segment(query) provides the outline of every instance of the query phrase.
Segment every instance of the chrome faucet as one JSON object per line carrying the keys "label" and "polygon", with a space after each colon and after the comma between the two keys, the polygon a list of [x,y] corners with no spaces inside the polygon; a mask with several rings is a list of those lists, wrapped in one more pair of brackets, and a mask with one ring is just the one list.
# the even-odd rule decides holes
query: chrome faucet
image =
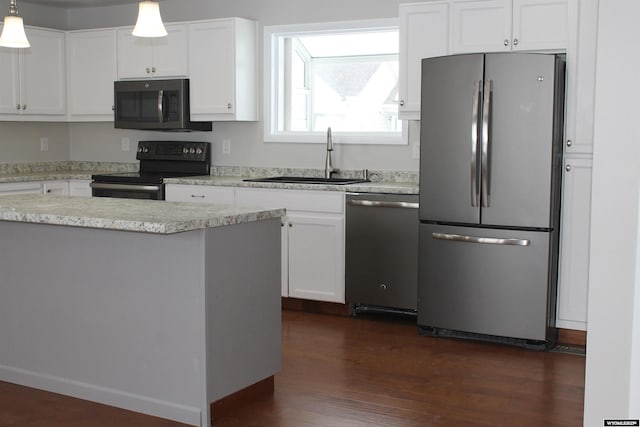
{"label": "chrome faucet", "polygon": [[327,132],[327,137],[326,156],[325,165],[324,178],[331,178],[333,174],[339,173],[339,169],[333,167],[331,154],[334,150],[333,147],[331,127],[328,127]]}

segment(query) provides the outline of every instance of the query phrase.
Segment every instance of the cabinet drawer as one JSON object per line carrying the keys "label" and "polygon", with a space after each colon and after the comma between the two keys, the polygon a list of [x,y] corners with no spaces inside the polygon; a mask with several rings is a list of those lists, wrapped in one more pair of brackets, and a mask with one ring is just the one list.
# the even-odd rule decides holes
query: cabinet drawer
{"label": "cabinet drawer", "polygon": [[259,189],[244,189],[236,189],[236,204],[240,205],[255,206],[267,208],[286,208],[287,210],[335,213],[344,213],[344,194],[340,192],[308,191]]}
{"label": "cabinet drawer", "polygon": [[177,201],[186,202],[205,203],[234,204],[234,188],[226,188],[196,185],[177,185],[167,184],[165,190],[165,199],[168,201]]}

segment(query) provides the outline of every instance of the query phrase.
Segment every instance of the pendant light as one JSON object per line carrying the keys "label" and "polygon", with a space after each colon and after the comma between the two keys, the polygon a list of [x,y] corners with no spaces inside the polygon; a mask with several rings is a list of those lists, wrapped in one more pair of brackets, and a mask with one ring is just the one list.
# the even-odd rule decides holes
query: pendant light
{"label": "pendant light", "polygon": [[142,37],[162,37],[167,36],[167,32],[163,24],[160,13],[158,1],[139,1],[139,10],[136,24],[132,34],[133,36]]}
{"label": "pendant light", "polygon": [[0,38],[0,46],[14,48],[27,48],[31,46],[26,36],[24,29],[23,21],[22,17],[18,16],[18,12],[16,0],[10,0],[9,5],[9,15],[5,16],[4,20],[4,24]]}

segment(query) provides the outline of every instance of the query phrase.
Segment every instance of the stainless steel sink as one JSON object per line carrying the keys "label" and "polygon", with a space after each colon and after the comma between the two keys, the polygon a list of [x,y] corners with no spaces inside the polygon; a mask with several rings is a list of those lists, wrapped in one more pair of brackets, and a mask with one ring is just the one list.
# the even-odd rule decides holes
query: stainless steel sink
{"label": "stainless steel sink", "polygon": [[334,178],[312,177],[303,177],[281,176],[276,177],[256,178],[244,179],[243,181],[251,182],[284,183],[320,184],[328,184],[339,185],[352,184],[366,182],[364,179],[352,178]]}

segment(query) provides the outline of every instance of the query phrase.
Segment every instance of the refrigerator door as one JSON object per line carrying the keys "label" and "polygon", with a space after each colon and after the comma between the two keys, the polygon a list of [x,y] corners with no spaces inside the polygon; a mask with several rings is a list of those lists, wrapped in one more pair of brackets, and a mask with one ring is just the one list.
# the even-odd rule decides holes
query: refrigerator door
{"label": "refrigerator door", "polygon": [[[529,54],[486,54],[485,59],[485,96],[483,114],[485,126],[481,125],[488,135],[488,140],[481,136],[481,155],[486,161],[482,167],[487,173],[481,177],[482,197],[481,224],[505,227],[521,227],[550,228],[552,224],[552,180],[559,179],[561,165],[554,161],[554,108],[562,108],[555,101],[556,82],[555,69],[556,59],[555,55]],[[486,99],[490,89],[490,98]]]}
{"label": "refrigerator door", "polygon": [[424,59],[422,63],[421,135],[420,172],[420,219],[423,220],[478,224],[480,220],[479,200],[480,168],[478,146],[478,121],[481,111],[481,97],[483,74],[484,54],[472,54]]}
{"label": "refrigerator door", "polygon": [[420,249],[418,311],[418,325],[455,331],[540,341],[546,341],[550,300],[549,273],[551,233],[544,231],[519,231],[421,224],[419,234]]}

